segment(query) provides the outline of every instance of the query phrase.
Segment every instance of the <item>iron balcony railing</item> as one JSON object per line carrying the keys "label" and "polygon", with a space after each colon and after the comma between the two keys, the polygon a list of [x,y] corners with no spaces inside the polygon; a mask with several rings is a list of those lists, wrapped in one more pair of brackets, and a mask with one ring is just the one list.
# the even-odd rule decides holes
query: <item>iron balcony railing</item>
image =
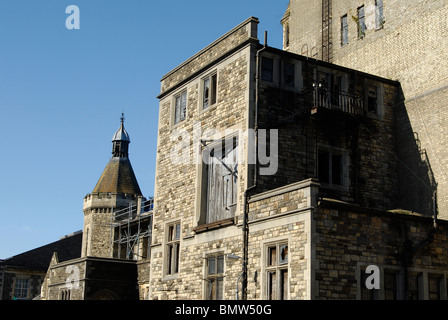
{"label": "iron balcony railing", "polygon": [[341,111],[352,114],[363,114],[364,106],[364,101],[361,96],[341,91],[333,91],[321,86],[315,86],[313,92],[313,96],[314,104],[313,108],[315,112],[317,109],[322,108]]}

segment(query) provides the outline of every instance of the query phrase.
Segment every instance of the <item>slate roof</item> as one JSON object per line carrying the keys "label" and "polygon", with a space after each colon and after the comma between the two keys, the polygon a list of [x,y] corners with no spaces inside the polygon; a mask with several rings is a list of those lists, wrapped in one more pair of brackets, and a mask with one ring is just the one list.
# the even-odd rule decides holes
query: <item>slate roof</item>
{"label": "slate roof", "polygon": [[47,271],[54,252],[57,252],[59,262],[65,261],[78,258],[81,256],[82,240],[82,232],[79,231],[65,237],[60,240],[14,256],[3,260],[0,264],[4,266],[13,267],[30,268],[28,269]]}
{"label": "slate roof", "polygon": [[103,172],[92,193],[124,193],[136,195],[141,197],[142,194],[135,175],[130,162],[129,158],[117,157],[113,157],[106,166]]}

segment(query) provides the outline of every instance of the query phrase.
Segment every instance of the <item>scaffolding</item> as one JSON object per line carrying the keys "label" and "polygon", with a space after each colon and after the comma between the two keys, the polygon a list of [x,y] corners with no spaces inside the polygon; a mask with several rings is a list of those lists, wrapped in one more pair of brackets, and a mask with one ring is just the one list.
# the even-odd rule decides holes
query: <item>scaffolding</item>
{"label": "scaffolding", "polygon": [[152,232],[152,224],[153,198],[146,200],[139,200],[136,204],[130,203],[128,207],[117,210],[111,215],[110,232],[110,237],[111,241],[110,252],[110,257],[132,260],[142,260],[150,257],[150,247]]}

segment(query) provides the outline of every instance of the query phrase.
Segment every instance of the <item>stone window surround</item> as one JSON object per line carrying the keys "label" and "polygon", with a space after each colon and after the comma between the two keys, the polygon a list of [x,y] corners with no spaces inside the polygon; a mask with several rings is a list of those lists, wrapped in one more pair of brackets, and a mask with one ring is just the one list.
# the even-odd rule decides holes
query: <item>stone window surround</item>
{"label": "stone window surround", "polygon": [[[209,224],[204,224],[206,211],[205,206],[205,196],[207,183],[205,173],[206,165],[202,160],[197,168],[197,179],[199,186],[197,189],[196,214],[195,224],[193,229],[196,233],[215,229],[235,224],[235,217],[221,221],[217,221]],[[212,148],[226,141],[236,138],[239,146],[239,159],[244,148],[238,130],[234,130],[230,128],[228,131],[233,133],[221,137],[219,141],[211,142],[208,146]],[[238,186],[237,190],[236,199],[240,198],[240,190]],[[239,212],[240,205],[238,200],[237,201],[237,207],[235,212]],[[238,172],[238,181],[240,181],[242,172]],[[214,137],[210,137],[210,140],[215,140]],[[201,159],[202,159],[202,155],[203,150],[201,153]],[[239,182],[237,184],[239,187]]]}
{"label": "stone window surround", "polygon": [[[208,291],[207,293],[208,287],[208,278],[214,278],[215,280],[218,278],[222,278],[221,283],[222,297],[224,298],[225,289],[226,269],[226,256],[223,251],[224,250],[220,249],[217,251],[210,251],[205,253],[203,257],[204,264],[203,275],[204,275],[203,280],[203,293],[204,301],[208,296]],[[223,259],[223,264],[222,269],[223,267],[222,273],[210,275],[208,271],[208,264],[209,258],[217,257],[222,255]]]}
{"label": "stone window surround", "polygon": [[[200,96],[199,103],[200,107],[199,114],[215,108],[218,104],[218,92],[219,82],[218,71],[216,68],[215,70],[208,72],[205,76],[201,77],[200,81],[199,92],[199,98]],[[213,76],[216,76],[216,83],[214,88],[212,88],[212,84],[210,84],[211,90],[213,90],[215,95],[214,100],[216,101],[212,104],[209,103],[208,107],[204,108],[204,84],[205,80],[210,79],[210,81]],[[209,82],[212,83],[212,81]]]}
{"label": "stone window surround", "polygon": [[[177,91],[172,95],[171,100],[170,121],[171,127],[172,129],[182,124],[187,119],[189,111],[188,100],[188,89],[187,87],[183,87],[183,88]],[[176,123],[175,121],[176,113],[176,100],[180,95],[184,94],[185,92],[186,96],[185,118],[180,120]]]}
{"label": "stone window surround", "polygon": [[287,236],[283,236],[262,240],[260,243],[261,261],[260,259],[261,271],[261,298],[267,301],[268,297],[268,281],[267,274],[269,270],[268,263],[268,248],[274,245],[287,244],[288,246],[288,261],[286,265],[278,266],[277,268],[278,270],[286,268],[288,272],[287,287],[288,285],[287,296],[285,300],[289,299],[289,288],[291,273],[290,269],[291,259],[291,254],[290,249],[291,243],[291,239],[290,235],[285,235]]}
{"label": "stone window surround", "polygon": [[[164,227],[165,233],[164,240],[163,248],[164,246],[164,252],[163,271],[162,269],[163,275],[163,280],[175,279],[179,277],[180,272],[181,268],[181,252],[182,230],[182,224],[180,218],[175,220],[169,221],[165,223],[165,229]],[[172,273],[168,270],[169,266],[169,261],[170,257],[169,252],[169,245],[177,241],[177,255],[179,258],[178,260],[177,271],[176,273]],[[169,242],[169,228],[174,226],[174,229],[176,225],[179,225],[180,233],[179,238]]]}

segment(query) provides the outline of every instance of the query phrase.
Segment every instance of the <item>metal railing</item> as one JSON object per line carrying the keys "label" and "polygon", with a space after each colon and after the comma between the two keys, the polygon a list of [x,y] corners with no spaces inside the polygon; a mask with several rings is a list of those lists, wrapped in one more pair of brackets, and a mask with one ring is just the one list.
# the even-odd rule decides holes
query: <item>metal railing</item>
{"label": "metal railing", "polygon": [[313,95],[314,104],[313,108],[316,109],[323,108],[340,111],[352,114],[363,114],[364,106],[364,101],[361,96],[341,91],[333,91],[319,85],[314,88]]}

